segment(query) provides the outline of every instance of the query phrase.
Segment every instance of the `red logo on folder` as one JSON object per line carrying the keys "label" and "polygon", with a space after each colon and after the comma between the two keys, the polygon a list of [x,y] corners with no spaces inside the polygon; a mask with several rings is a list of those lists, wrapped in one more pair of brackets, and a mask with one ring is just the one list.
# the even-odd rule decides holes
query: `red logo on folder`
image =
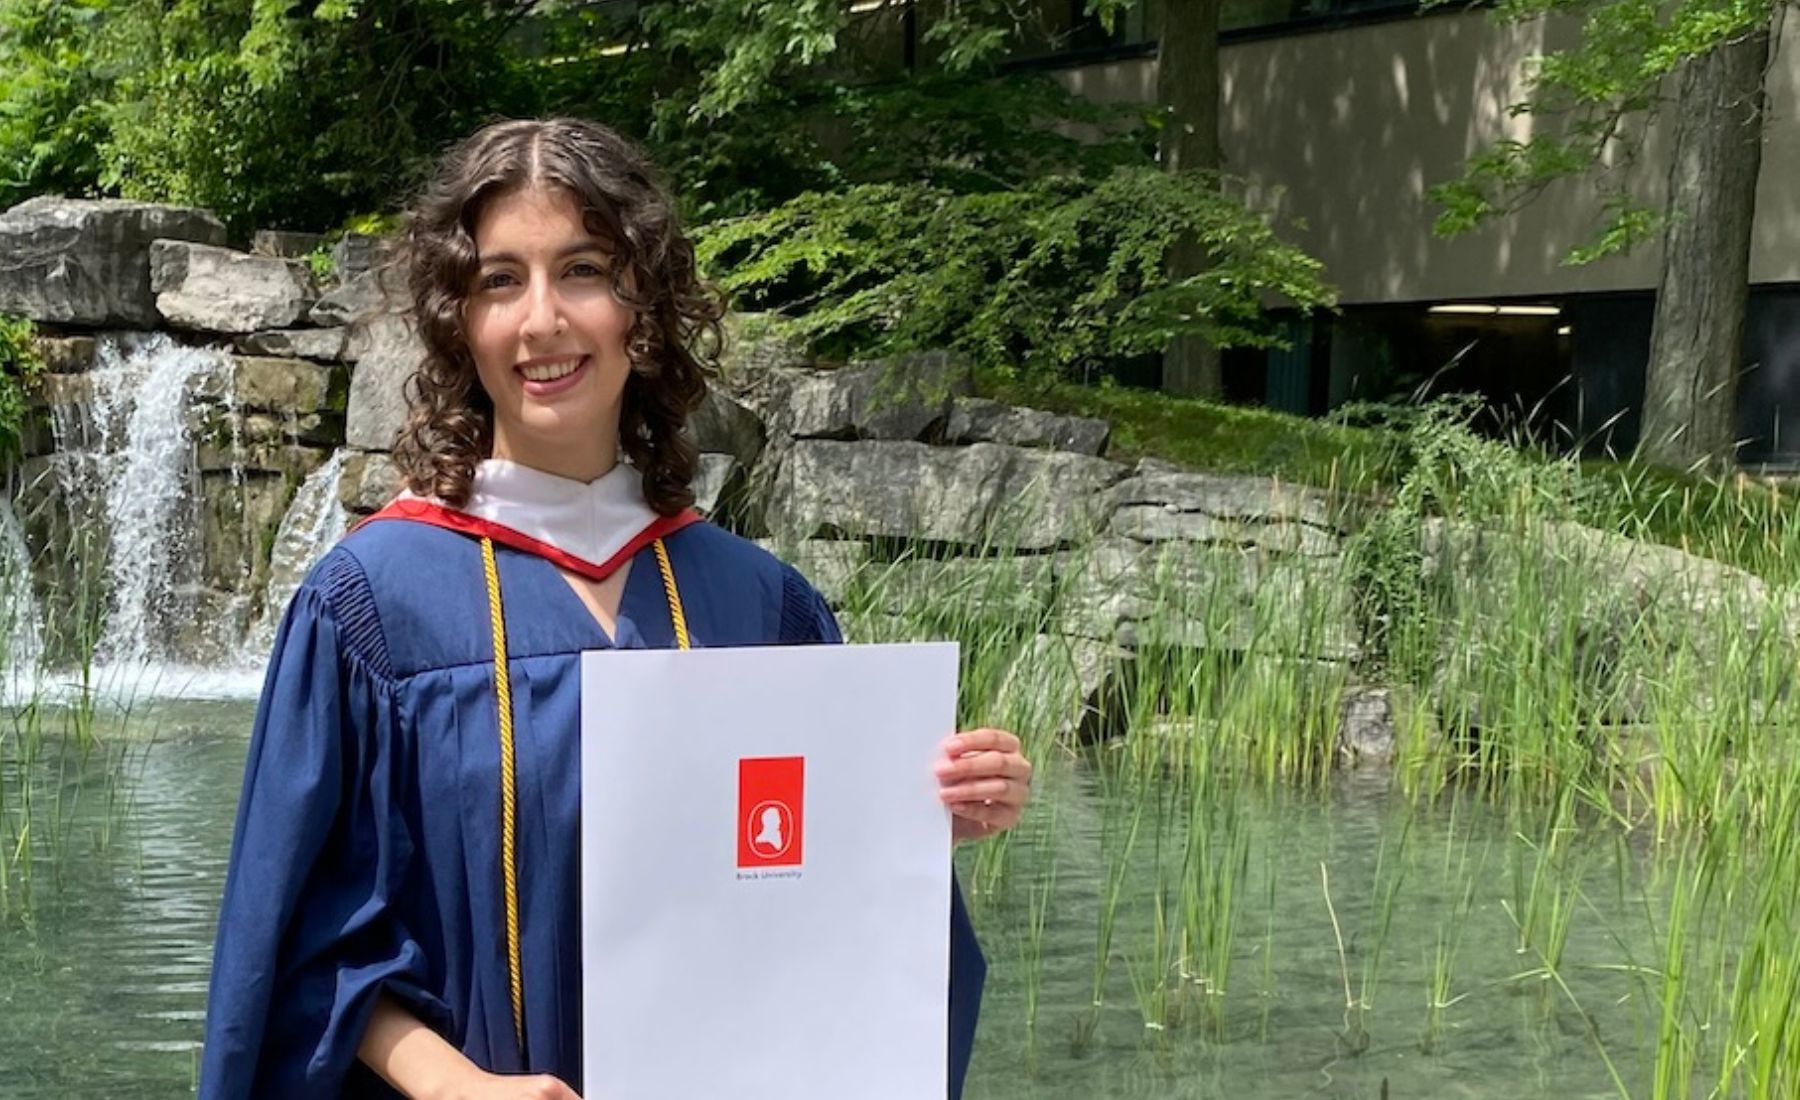
{"label": "red logo on folder", "polygon": [[803,835],[804,757],[742,758],[739,763],[738,864],[740,868],[766,866],[796,866],[802,863]]}

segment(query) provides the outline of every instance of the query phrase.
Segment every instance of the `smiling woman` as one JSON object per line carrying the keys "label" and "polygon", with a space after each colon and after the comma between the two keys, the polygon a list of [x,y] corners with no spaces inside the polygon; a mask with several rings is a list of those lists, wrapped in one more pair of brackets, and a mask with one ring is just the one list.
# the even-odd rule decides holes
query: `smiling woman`
{"label": "smiling woman", "polygon": [[481,264],[464,311],[464,326],[480,382],[493,404],[492,455],[587,483],[606,473],[615,460],[622,401],[631,366],[626,345],[636,310],[615,296],[603,245],[586,236],[577,198],[564,189],[528,188],[502,195],[483,208],[473,232]]}
{"label": "smiling woman", "polygon": [[[642,152],[606,127],[572,120],[515,120],[496,124],[449,151],[408,217],[405,260],[412,306],[427,353],[409,384],[412,414],[394,453],[410,490],[459,506],[466,501],[478,462],[497,455],[495,435],[506,415],[497,405],[517,397],[513,412],[526,413],[524,388],[505,373],[534,359],[584,353],[623,372],[615,403],[594,424],[612,431],[619,451],[643,476],[645,497],[659,514],[671,515],[690,505],[698,455],[680,428],[704,392],[704,363],[717,357],[724,304],[718,291],[698,278],[692,246],[677,221],[670,196]],[[615,455],[589,437],[580,448],[609,466]],[[601,346],[624,353],[609,364],[600,357]],[[571,408],[552,417],[566,426],[576,421]]]}
{"label": "smiling woman", "polygon": [[[410,419],[397,452],[407,491],[331,550],[296,593],[277,642],[254,730],[219,924],[200,1081],[202,1098],[367,1095],[569,1098],[582,1070],[579,876],[581,653],[598,649],[840,642],[834,615],[801,574],[749,541],[707,523],[691,509],[696,453],[682,428],[703,390],[722,305],[696,275],[692,251],[642,154],[606,128],[574,120],[497,123],[450,151],[409,218],[404,260],[425,356],[409,385]],[[1013,733],[983,728],[947,737],[933,773],[957,840],[981,839],[1017,823],[1031,773]],[[950,948],[948,1094],[961,1095],[986,967],[958,891],[944,899]]]}

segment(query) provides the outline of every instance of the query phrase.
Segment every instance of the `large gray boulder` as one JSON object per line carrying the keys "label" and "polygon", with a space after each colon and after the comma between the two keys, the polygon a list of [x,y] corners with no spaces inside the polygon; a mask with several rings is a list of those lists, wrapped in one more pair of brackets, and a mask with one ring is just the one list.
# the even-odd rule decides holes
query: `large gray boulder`
{"label": "large gray boulder", "polygon": [[1110,434],[1110,426],[1105,420],[1060,415],[1036,409],[1011,406],[991,400],[965,397],[954,400],[945,432],[945,441],[954,444],[991,442],[1014,446],[1047,448],[1097,456],[1103,452]]}
{"label": "large gray boulder", "polygon": [[1175,471],[1157,464],[1147,464],[1108,491],[1112,512],[1107,534],[1149,542],[1179,540],[1312,555],[1334,555],[1340,548],[1340,534],[1329,499],[1319,491],[1280,483],[1268,478]]}
{"label": "large gray boulder", "polygon": [[408,314],[412,305],[400,272],[392,267],[377,267],[356,273],[317,299],[308,314],[312,324],[320,326],[352,326],[352,341],[356,339],[355,327],[372,323],[381,317]]}
{"label": "large gray boulder", "polygon": [[347,382],[344,369],[290,358],[232,356],[230,373],[202,375],[195,383],[195,396],[210,399],[227,399],[240,410],[300,415],[323,412],[344,414]]}
{"label": "large gray boulder", "polygon": [[748,399],[772,431],[801,439],[856,439],[917,440],[947,420],[954,399],[969,394],[973,383],[969,363],[944,351],[903,355],[885,360],[856,362],[837,369],[784,374]]}
{"label": "large gray boulder", "polygon": [[1360,656],[1360,638],[1339,558],[1273,557],[1253,550],[1175,541],[1148,544],[1129,539],[1104,537],[1054,557],[1060,597],[1052,623],[1068,634],[1116,642],[1131,649],[1144,645],[1257,652],[1332,661],[1350,661]]}
{"label": "large gray boulder", "polygon": [[318,247],[324,242],[324,235],[310,232],[268,229],[258,229],[252,233],[250,252],[257,256],[301,259]]}
{"label": "large gray boulder", "polygon": [[903,441],[852,442],[797,440],[783,457],[766,511],[770,530],[780,537],[805,538],[833,532],[854,537],[874,537],[1041,550],[1089,538],[1104,518],[1099,504],[1103,490],[1124,475],[1124,467],[1093,457],[980,444],[964,448],[943,448]]}
{"label": "large gray boulder", "polygon": [[1337,762],[1342,766],[1391,765],[1397,755],[1400,695],[1394,688],[1358,686],[1346,689],[1340,697],[1335,752]]}
{"label": "large gray boulder", "polygon": [[1067,634],[1108,641],[1120,639],[1134,645],[1145,632],[1163,640],[1196,648],[1214,644],[1236,649],[1248,641],[1239,611],[1249,605],[1261,576],[1256,557],[1238,551],[1177,543],[1148,545],[1129,539],[1102,537],[1053,557],[1060,598],[1053,623]]}
{"label": "large gray boulder", "polygon": [[399,243],[397,238],[346,232],[330,250],[336,277],[341,282],[347,282],[391,260],[396,253]]}
{"label": "large gray boulder", "polygon": [[790,543],[760,538],[756,543],[791,565],[803,575],[829,604],[842,607],[856,578],[867,566],[869,552],[867,544],[859,541],[823,539],[813,539]]}
{"label": "large gray boulder", "polygon": [[[1705,719],[1717,709],[1729,707],[1754,716],[1791,690],[1800,656],[1800,598],[1744,570],[1670,547],[1562,520],[1485,526],[1432,518],[1420,529],[1424,588],[1446,621],[1432,690],[1447,725],[1503,725],[1541,683],[1570,687],[1585,721],[1599,726]],[[1740,694],[1722,699],[1717,688],[1729,684]],[[1554,675],[1531,674],[1547,665]]]}
{"label": "large gray boulder", "polygon": [[765,439],[763,425],[757,416],[718,385],[710,384],[702,402],[690,415],[687,422],[688,431],[701,451],[733,456],[744,469],[752,467],[763,450]]}
{"label": "large gray boulder", "polygon": [[151,328],[160,321],[152,290],[149,253],[153,240],[182,240],[223,246],[227,230],[217,217],[203,209],[159,204],[40,196],[23,202],[0,216],[0,312],[19,314],[42,323]]}
{"label": "large gray boulder", "polygon": [[867,581],[875,605],[888,614],[935,617],[949,611],[959,616],[1001,618],[1017,622],[1038,622],[1050,605],[1053,589],[1052,563],[1047,555],[1017,555],[996,557],[914,558],[867,567]]}
{"label": "large gray boulder", "polygon": [[990,722],[1018,731],[1049,731],[1063,744],[1097,740],[1113,731],[1103,728],[1105,689],[1117,680],[1131,658],[1130,652],[1105,642],[1078,637],[1038,634],[1021,650],[1004,673],[992,713],[977,716],[976,721]]}
{"label": "large gray boulder", "polygon": [[404,385],[426,354],[408,319],[401,316],[381,316],[362,329],[367,335],[353,350],[356,356],[350,384],[345,440],[349,446],[366,450],[390,450],[407,419],[408,412]]}
{"label": "large gray boulder", "polygon": [[216,246],[158,239],[150,246],[151,284],[158,311],[174,326],[194,330],[225,333],[244,333],[288,326],[303,318],[318,297],[317,288],[308,269],[300,262],[277,257],[257,256]]}
{"label": "large gray boulder", "polygon": [[706,453],[701,455],[696,475],[691,485],[695,498],[694,508],[709,517],[717,517],[722,504],[729,507],[734,489],[740,478],[740,467],[736,459],[728,454]]}

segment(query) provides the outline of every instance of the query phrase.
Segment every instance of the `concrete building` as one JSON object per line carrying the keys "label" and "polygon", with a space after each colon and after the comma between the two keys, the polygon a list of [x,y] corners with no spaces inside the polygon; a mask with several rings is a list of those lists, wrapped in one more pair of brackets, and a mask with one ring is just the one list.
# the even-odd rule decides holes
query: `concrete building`
{"label": "concrete building", "polygon": [[[1563,259],[1600,224],[1599,192],[1586,179],[1553,186],[1525,210],[1458,239],[1434,237],[1430,187],[1458,176],[1464,159],[1502,136],[1529,137],[1532,118],[1509,118],[1506,108],[1524,98],[1527,61],[1572,40],[1572,24],[1540,21],[1503,27],[1485,6],[1443,6],[1423,13],[1415,0],[1226,0],[1222,41],[1223,143],[1227,171],[1245,181],[1250,204],[1294,226],[1287,235],[1323,262],[1342,304],[1338,314],[1287,318],[1292,352],[1230,354],[1227,373],[1234,396],[1297,412],[1320,413],[1357,396],[1390,394],[1432,377],[1435,387],[1479,391],[1497,408],[1594,449],[1628,450],[1636,441],[1658,266],[1656,247],[1578,267]],[[1753,290],[1745,334],[1738,418],[1744,463],[1800,464],[1800,19],[1789,18],[1774,47],[1751,267]],[[1081,19],[1082,0],[1041,0],[1045,24],[1060,32],[1021,52],[1013,64],[1048,70],[1070,89],[1096,99],[1154,101],[1160,5],[1184,0],[1145,0],[1110,35]],[[1659,201],[1666,175],[1667,134],[1653,129],[1636,164],[1616,165],[1650,201]]]}

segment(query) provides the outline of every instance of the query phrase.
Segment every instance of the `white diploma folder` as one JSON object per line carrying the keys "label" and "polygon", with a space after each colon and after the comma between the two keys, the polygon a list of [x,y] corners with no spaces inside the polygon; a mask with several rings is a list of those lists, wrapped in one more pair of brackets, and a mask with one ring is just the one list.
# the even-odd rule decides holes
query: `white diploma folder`
{"label": "white diploma folder", "polygon": [[605,651],[584,654],[582,667],[581,832],[584,1100],[776,1100],[942,1100],[947,1090],[951,833],[933,767],[954,728],[958,651],[953,643]]}

